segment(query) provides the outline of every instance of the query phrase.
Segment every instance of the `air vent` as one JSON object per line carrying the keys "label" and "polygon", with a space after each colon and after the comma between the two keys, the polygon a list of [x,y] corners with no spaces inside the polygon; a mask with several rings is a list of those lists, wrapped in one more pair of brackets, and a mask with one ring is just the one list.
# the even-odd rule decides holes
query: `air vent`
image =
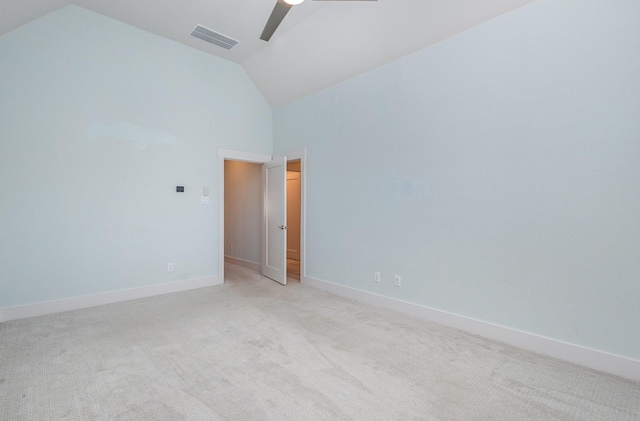
{"label": "air vent", "polygon": [[233,49],[240,42],[236,40],[224,35],[214,31],[201,25],[197,25],[190,35],[205,41],[223,48],[229,50]]}

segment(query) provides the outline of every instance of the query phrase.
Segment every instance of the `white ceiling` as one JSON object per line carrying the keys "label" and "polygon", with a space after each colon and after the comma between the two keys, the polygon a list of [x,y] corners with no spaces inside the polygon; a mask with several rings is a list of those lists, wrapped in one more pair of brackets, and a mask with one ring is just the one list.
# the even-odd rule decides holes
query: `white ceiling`
{"label": "white ceiling", "polygon": [[[258,39],[277,0],[106,0],[0,0],[0,35],[68,4],[75,4],[208,53],[233,61],[242,65],[269,103],[275,108],[335,84],[420,49],[533,1],[529,0],[400,0],[356,1],[306,1],[300,5],[293,7],[268,43]],[[239,45],[230,52],[188,35],[197,23],[241,41]]]}

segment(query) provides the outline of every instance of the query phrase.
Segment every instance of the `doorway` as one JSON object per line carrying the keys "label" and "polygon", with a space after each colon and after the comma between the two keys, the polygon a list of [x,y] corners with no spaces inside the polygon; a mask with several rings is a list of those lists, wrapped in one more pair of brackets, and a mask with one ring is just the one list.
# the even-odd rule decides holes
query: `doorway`
{"label": "doorway", "polygon": [[290,280],[300,282],[300,240],[301,218],[301,183],[300,160],[291,160],[287,162],[286,188],[287,200],[287,275]]}
{"label": "doorway", "polygon": [[[239,151],[218,149],[219,165],[219,182],[218,201],[219,237],[218,278],[224,282],[224,268],[226,247],[232,248],[236,251],[237,244],[225,244],[225,222],[225,161],[238,161],[248,163],[264,164],[275,158],[269,155],[257,154]],[[304,282],[305,230],[305,179],[306,149],[287,154],[287,167],[291,161],[292,171],[299,173],[299,192],[298,196],[299,210],[299,233],[297,237],[299,241],[297,249],[297,259],[293,258],[291,273],[295,276],[289,278],[298,282]],[[255,262],[247,261],[247,266],[256,270]],[[238,265],[238,260],[230,262]],[[293,224],[297,224],[294,219]]]}
{"label": "doorway", "polygon": [[225,181],[224,204],[225,219],[224,228],[224,254],[225,262],[259,271],[261,270],[262,248],[261,240],[262,232],[262,195],[262,164],[230,160],[224,160],[224,166]]}

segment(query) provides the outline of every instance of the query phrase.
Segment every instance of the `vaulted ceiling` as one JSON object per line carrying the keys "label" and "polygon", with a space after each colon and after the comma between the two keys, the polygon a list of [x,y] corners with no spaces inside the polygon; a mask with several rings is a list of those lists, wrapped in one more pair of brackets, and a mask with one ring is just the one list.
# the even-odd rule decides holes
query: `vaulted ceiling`
{"label": "vaulted ceiling", "polygon": [[[0,35],[5,33],[68,4],[75,4],[150,32],[242,65],[266,99],[274,108],[318,91],[432,44],[529,3],[534,0],[400,0],[356,1],[306,1],[292,8],[269,42],[258,39],[277,0],[115,0],[114,0],[0,0]],[[189,35],[198,23],[241,42],[230,51],[207,43]]]}

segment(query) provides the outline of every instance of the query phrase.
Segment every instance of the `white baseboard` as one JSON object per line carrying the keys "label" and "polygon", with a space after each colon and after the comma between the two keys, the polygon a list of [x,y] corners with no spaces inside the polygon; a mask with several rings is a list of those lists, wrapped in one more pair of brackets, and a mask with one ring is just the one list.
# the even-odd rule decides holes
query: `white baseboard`
{"label": "white baseboard", "polygon": [[0,322],[20,319],[75,310],[142,298],[170,293],[211,286],[220,285],[223,283],[216,277],[207,277],[154,285],[103,293],[70,298],[58,300],[4,308],[0,309]]}
{"label": "white baseboard", "polygon": [[640,381],[640,361],[564,342],[541,336],[435,309],[376,294],[305,276],[301,283],[347,298],[396,311],[416,317],[504,343],[523,349],[622,377],[635,381]]}
{"label": "white baseboard", "polygon": [[261,272],[262,268],[262,267],[261,263],[258,263],[249,261],[228,256],[225,256],[224,259],[226,263],[228,263],[243,267],[260,272]]}

